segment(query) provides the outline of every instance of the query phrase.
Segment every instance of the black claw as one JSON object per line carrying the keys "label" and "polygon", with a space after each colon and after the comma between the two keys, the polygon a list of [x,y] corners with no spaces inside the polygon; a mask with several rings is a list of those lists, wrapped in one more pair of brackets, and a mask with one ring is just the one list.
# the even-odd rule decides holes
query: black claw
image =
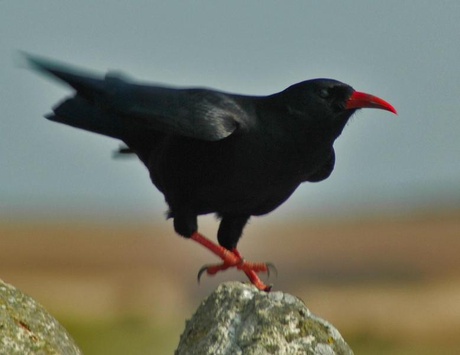
{"label": "black claw", "polygon": [[206,270],[207,272],[208,266],[209,265],[205,265],[201,267],[197,275],[197,282],[200,283],[200,280],[202,275]]}
{"label": "black claw", "polygon": [[266,263],[267,269],[267,274],[268,278],[270,277],[271,273],[271,271],[274,272],[276,278],[278,276],[278,272],[277,269],[273,263]]}

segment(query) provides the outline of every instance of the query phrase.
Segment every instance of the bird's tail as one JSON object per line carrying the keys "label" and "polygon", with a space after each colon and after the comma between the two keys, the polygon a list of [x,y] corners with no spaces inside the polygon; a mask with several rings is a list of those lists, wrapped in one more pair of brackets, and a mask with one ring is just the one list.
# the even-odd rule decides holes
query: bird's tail
{"label": "bird's tail", "polygon": [[30,67],[48,76],[59,79],[74,88],[78,94],[88,99],[93,99],[97,96],[103,94],[104,90],[104,80],[92,75],[70,67],[66,65],[28,54],[24,54],[25,57]]}
{"label": "bird's tail", "polygon": [[107,84],[107,78],[99,78],[95,75],[89,74],[62,64],[35,56],[26,54],[25,56],[30,66],[34,69],[48,76],[61,80],[76,90],[76,94],[72,97],[66,99],[53,108],[53,113],[44,116],[50,120],[86,130],[108,136],[124,140],[141,135],[146,130],[127,118],[110,111],[106,109],[106,102],[109,95],[110,97],[110,88]]}

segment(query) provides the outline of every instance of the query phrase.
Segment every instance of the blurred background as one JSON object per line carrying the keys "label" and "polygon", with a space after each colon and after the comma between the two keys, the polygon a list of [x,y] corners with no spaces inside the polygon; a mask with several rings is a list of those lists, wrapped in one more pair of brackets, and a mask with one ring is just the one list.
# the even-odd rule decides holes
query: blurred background
{"label": "blurred background", "polygon": [[[74,2],[2,0],[0,10],[0,277],[37,299],[66,326],[86,354],[169,354],[176,346],[185,323],[202,300],[223,280],[245,279],[237,273],[228,272],[195,284],[197,269],[215,258],[198,246],[175,235],[170,221],[165,221],[163,196],[152,187],[146,169],[135,159],[113,160],[118,141],[49,122],[42,117],[71,90],[24,69],[18,51],[22,50],[73,64],[102,74],[108,70],[120,71],[138,80],[181,86],[211,87],[230,92],[259,95],[275,93],[298,81],[319,77],[331,77],[388,100],[398,109],[399,117],[380,110],[364,110],[356,114],[335,144],[337,161],[333,175],[323,183],[302,185],[289,201],[272,214],[251,220],[239,248],[248,259],[275,262],[280,276],[272,281],[275,288],[301,297],[313,312],[335,324],[357,354],[457,354],[460,350],[460,138],[459,2],[447,1],[324,2],[206,2],[152,1],[114,2],[99,0]],[[210,215],[199,220],[202,232],[214,238],[218,223]]]}

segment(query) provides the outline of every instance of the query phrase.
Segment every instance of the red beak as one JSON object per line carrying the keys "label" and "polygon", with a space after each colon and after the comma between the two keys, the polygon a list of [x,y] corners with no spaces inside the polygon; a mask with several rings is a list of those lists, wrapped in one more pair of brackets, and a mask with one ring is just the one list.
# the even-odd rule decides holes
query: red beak
{"label": "red beak", "polygon": [[348,100],[346,104],[346,109],[370,108],[374,108],[386,110],[391,112],[397,114],[396,109],[390,104],[382,99],[372,95],[365,93],[355,91]]}

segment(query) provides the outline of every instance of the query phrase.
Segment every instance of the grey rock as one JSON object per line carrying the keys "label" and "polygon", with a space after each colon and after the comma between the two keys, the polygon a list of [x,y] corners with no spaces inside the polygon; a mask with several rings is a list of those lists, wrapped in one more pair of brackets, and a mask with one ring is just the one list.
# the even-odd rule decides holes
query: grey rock
{"label": "grey rock", "polygon": [[268,293],[257,290],[254,286],[237,282],[223,283],[201,304],[191,320],[187,321],[185,329],[181,337],[175,355],[198,354],[220,355],[297,354],[343,355],[354,354],[340,334],[330,323],[312,314],[301,300],[291,295],[279,291]]}
{"label": "grey rock", "polygon": [[12,286],[0,280],[0,354],[15,355],[27,355],[31,354],[38,355],[62,354],[67,355],[82,354],[67,332],[41,305]]}

